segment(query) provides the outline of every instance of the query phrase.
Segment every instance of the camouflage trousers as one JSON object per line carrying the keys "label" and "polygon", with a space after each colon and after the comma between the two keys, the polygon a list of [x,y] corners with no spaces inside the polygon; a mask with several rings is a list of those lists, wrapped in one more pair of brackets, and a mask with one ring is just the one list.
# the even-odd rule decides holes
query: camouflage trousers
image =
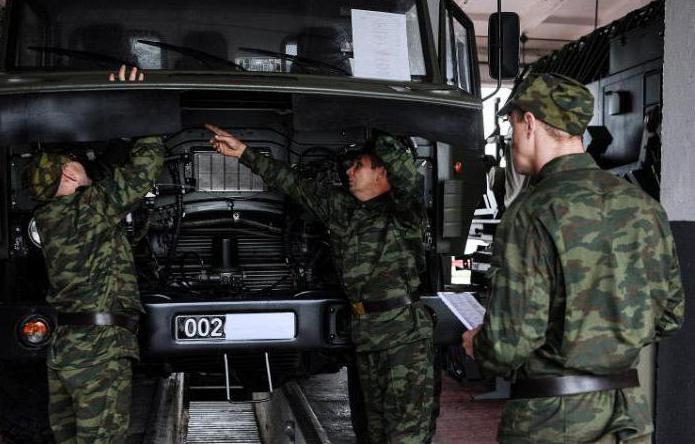
{"label": "camouflage trousers", "polygon": [[373,444],[420,444],[428,442],[431,438],[431,427],[434,392],[433,346],[432,340],[428,339],[379,351],[356,353],[356,362],[365,405],[369,441]]}
{"label": "camouflage trousers", "polygon": [[132,377],[131,362],[128,358],[108,361],[88,367],[66,370],[58,370],[48,367],[49,397],[49,415],[50,423],[57,444],[69,443],[74,444],[90,443],[107,444],[125,442],[129,423]]}

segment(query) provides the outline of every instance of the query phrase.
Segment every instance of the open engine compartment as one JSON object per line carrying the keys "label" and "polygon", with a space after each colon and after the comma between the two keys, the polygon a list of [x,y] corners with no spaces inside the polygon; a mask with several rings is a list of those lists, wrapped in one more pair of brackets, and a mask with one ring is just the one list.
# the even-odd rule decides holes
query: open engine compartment
{"label": "open engine compartment", "polygon": [[[149,221],[146,241],[138,248],[137,262],[143,290],[147,292],[162,292],[162,285],[170,295],[183,294],[207,298],[268,298],[291,295],[313,289],[335,288],[336,279],[324,230],[311,216],[281,194],[268,188],[262,180],[236,159],[223,157],[210,149],[205,130],[185,130],[169,139],[167,143],[169,149],[165,169],[156,187],[156,197],[149,198],[134,223],[140,218]],[[305,154],[300,152],[295,167],[306,177],[317,172],[316,180],[330,183],[336,171],[336,153],[325,146]],[[291,154],[282,143],[284,136],[280,133],[263,128],[244,133],[258,139],[248,142],[266,155],[289,161]],[[312,158],[312,152],[320,154]]]}
{"label": "open engine compartment", "polygon": [[[132,242],[141,298],[146,312],[139,331],[143,361],[167,369],[198,369],[219,366],[222,354],[233,352],[242,366],[242,356],[270,351],[275,371],[285,375],[313,373],[343,363],[350,346],[350,312],[332,256],[326,229],[312,214],[282,193],[270,188],[236,159],[223,157],[212,149],[204,123],[211,122],[233,133],[252,148],[289,165],[305,179],[327,187],[341,186],[349,152],[362,146],[378,129],[392,133],[410,146],[424,186],[420,198],[427,212],[423,240],[427,260],[421,274],[423,300],[436,316],[435,339],[442,344],[458,340],[460,326],[435,293],[449,288],[452,255],[462,253],[473,213],[484,189],[484,164],[478,139],[480,119],[474,108],[436,106],[416,101],[283,91],[217,91],[209,88],[137,90],[133,89],[81,91],[79,101],[69,99],[78,93],[55,92],[24,96],[34,104],[23,111],[30,119],[11,127],[11,136],[0,140],[0,167],[6,172],[1,213],[4,248],[0,249],[3,301],[0,336],[8,338],[8,356],[43,356],[46,347],[22,343],[18,328],[34,316],[40,316],[54,329],[54,314],[44,301],[49,289],[41,247],[32,219],[38,202],[33,201],[25,179],[26,167],[40,151],[65,153],[81,161],[94,181],[111,174],[114,167],[127,161],[135,137],[161,135],[166,147],[164,170],[140,204],[120,224]],[[252,332],[224,331],[224,335],[212,337],[210,326],[232,325],[245,316],[255,325]],[[265,328],[278,323],[285,325],[281,331]],[[3,109],[3,116],[12,115],[12,107]]]}
{"label": "open engine compartment", "polygon": [[[281,193],[267,187],[263,180],[234,158],[226,158],[212,150],[208,142],[210,135],[201,125],[209,120],[233,132],[250,146],[266,155],[288,163],[303,177],[328,187],[341,186],[345,154],[361,145],[370,135],[366,128],[347,128],[337,131],[294,133],[288,118],[289,110],[243,110],[227,108],[213,112],[207,109],[187,108],[183,115],[184,128],[176,133],[163,135],[166,147],[165,166],[153,189],[122,223],[133,244],[141,293],[160,296],[171,302],[180,299],[222,300],[292,298],[311,298],[314,291],[341,297],[340,281],[333,262],[325,228],[308,212]],[[13,205],[8,218],[15,238],[10,254],[25,261],[15,261],[17,279],[12,294],[46,294],[46,279],[35,279],[44,269],[41,263],[40,240],[33,226],[31,213],[38,203],[32,201],[24,179],[25,170],[34,155],[41,150],[68,154],[83,162],[93,180],[98,180],[127,159],[131,140],[118,139],[83,143],[53,143],[10,146]],[[425,185],[422,198],[430,212],[433,206],[434,150],[428,140],[417,138],[403,138],[417,153],[417,163]],[[432,233],[428,231],[424,240],[432,248]],[[25,281],[34,282],[29,289]]]}

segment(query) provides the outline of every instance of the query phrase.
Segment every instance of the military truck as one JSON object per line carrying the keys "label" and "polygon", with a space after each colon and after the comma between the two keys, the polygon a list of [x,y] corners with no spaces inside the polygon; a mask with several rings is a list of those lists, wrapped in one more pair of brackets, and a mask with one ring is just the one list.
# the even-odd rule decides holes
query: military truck
{"label": "military truck", "polygon": [[[421,293],[436,319],[436,339],[439,344],[458,342],[463,328],[435,295],[450,288],[451,256],[463,255],[471,218],[485,188],[484,141],[475,33],[471,22],[453,1],[397,0],[253,0],[88,1],[7,0],[3,26],[0,83],[0,344],[3,379],[41,369],[56,317],[45,301],[49,288],[33,211],[39,203],[32,200],[25,179],[26,167],[39,152],[60,152],[81,160],[95,180],[126,160],[132,139],[147,135],[163,135],[167,149],[165,169],[139,207],[123,220],[122,227],[132,239],[142,301],[147,312],[140,325],[142,365],[164,373],[178,371],[226,371],[246,387],[264,386],[269,374],[273,381],[338,369],[350,360],[349,309],[330,255],[325,228],[297,204],[267,185],[246,167],[211,150],[203,122],[212,122],[235,133],[250,146],[291,165],[303,176],[328,185],[341,186],[343,154],[363,144],[378,130],[399,136],[411,148],[424,184],[421,198],[429,215],[423,241],[427,254]],[[107,82],[107,74],[123,64],[137,66],[146,72],[146,81],[133,83]],[[25,401],[41,394],[32,392],[21,395]]]}
{"label": "military truck", "polygon": [[641,8],[633,11],[624,17],[594,31],[535,62],[530,68],[538,72],[558,72],[577,79],[588,87],[597,99],[594,106],[594,117],[585,134],[585,144],[587,150],[601,167],[639,186],[658,201],[660,193],[661,171],[661,117],[663,106],[662,89],[664,46],[664,0],[655,0]]}

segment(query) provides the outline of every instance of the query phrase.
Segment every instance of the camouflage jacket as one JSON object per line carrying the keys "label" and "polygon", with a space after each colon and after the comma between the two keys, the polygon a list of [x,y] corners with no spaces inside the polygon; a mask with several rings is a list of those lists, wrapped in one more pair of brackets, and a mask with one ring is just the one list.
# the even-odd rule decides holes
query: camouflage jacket
{"label": "camouflage jacket", "polygon": [[[240,160],[263,178],[267,184],[280,190],[310,210],[328,229],[335,262],[342,277],[342,286],[351,303],[363,301],[380,301],[409,295],[416,298],[414,292],[420,286],[418,264],[423,262],[422,229],[421,181],[411,154],[393,138],[384,136],[376,140],[375,151],[385,163],[393,191],[362,203],[343,189],[327,188],[309,179],[301,178],[296,172],[283,163],[258,154],[252,149],[246,149]],[[373,351],[432,337],[432,323],[419,302],[410,307],[352,317],[352,339],[358,351]]]}
{"label": "camouflage jacket", "polygon": [[[82,187],[72,194],[51,199],[48,203],[38,208],[35,213],[52,292],[46,299],[57,311],[69,313],[86,312],[114,312],[134,317],[143,311],[139,296],[131,248],[120,222],[153,186],[153,182],[160,172],[163,162],[163,146],[160,138],[145,138],[137,141],[131,151],[131,160],[127,165],[115,169],[112,176],[86,187]],[[135,335],[121,327],[79,326],[62,326],[56,330],[49,352],[49,365],[55,368],[81,367],[112,358],[127,357],[138,358],[138,349]]]}
{"label": "camouflage jacket", "polygon": [[[666,214],[660,205],[636,186],[599,169],[588,154],[573,154],[554,159],[544,167],[530,189],[516,200],[504,215],[495,237],[490,301],[483,327],[474,342],[476,359],[483,369],[497,375],[511,375],[517,378],[586,374],[617,374],[637,366],[641,348],[680,328],[683,319],[684,297],[675,247]],[[643,389],[638,387],[553,398],[520,399],[507,402],[498,437],[503,442],[578,442],[593,441],[608,433],[619,433],[623,439],[652,432],[651,417]]]}

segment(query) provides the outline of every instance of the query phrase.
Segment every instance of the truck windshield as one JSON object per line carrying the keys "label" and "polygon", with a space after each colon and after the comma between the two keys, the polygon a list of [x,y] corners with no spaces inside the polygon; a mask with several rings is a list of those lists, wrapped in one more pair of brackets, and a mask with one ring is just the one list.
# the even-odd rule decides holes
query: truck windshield
{"label": "truck windshield", "polygon": [[146,70],[227,71],[346,76],[408,81],[425,79],[429,76],[418,0],[175,0],[166,2],[151,0],[14,0],[10,6],[9,46],[5,66],[7,70],[80,71],[112,69],[121,63],[134,64]]}

